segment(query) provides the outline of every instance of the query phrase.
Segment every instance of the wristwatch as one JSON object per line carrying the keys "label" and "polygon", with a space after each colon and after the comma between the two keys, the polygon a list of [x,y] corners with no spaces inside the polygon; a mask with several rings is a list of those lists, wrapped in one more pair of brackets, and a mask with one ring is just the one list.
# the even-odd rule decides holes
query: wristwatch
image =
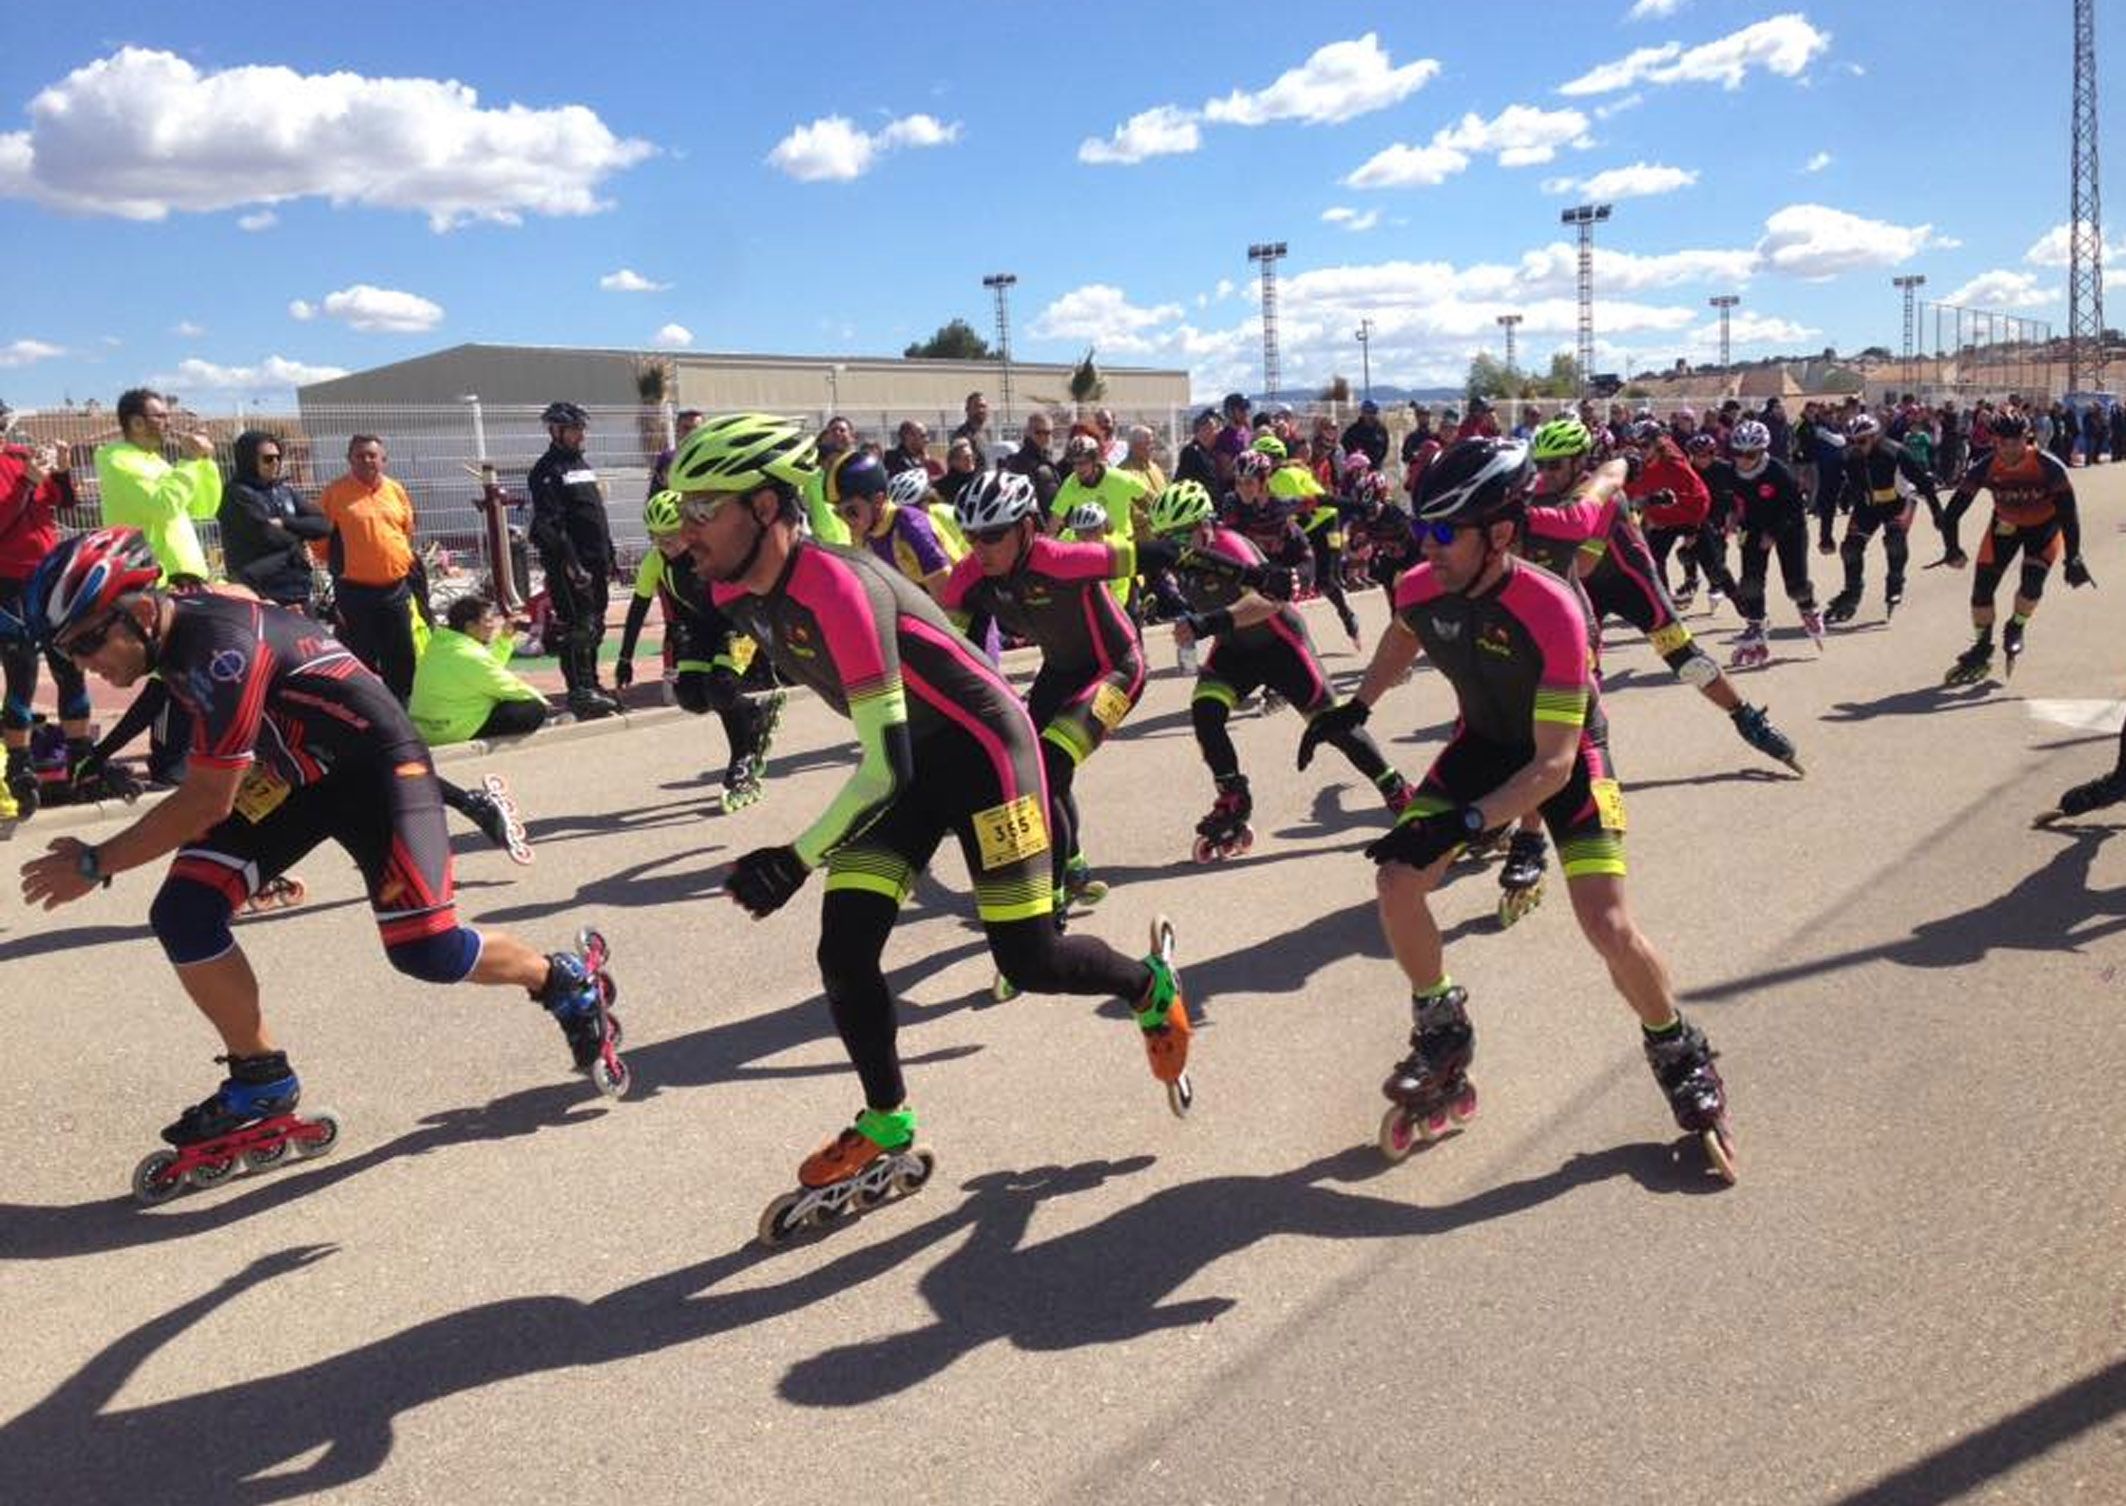
{"label": "wristwatch", "polygon": [[76,866],[78,875],[85,880],[109,889],[113,876],[103,871],[97,847],[82,843],[77,849]]}
{"label": "wristwatch", "polygon": [[1472,836],[1480,835],[1485,829],[1485,819],[1482,812],[1478,806],[1471,804],[1463,807],[1460,814],[1461,823],[1466,833]]}

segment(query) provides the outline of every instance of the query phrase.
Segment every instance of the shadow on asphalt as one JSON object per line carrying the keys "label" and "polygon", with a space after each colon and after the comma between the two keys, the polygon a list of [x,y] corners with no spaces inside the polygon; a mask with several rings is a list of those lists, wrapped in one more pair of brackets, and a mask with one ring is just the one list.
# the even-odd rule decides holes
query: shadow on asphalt
{"label": "shadow on asphalt", "polygon": [[1981,683],[1968,686],[1931,685],[1895,693],[1868,702],[1839,702],[1821,715],[1820,720],[1835,723],[1863,722],[1886,716],[1924,715],[1938,712],[1991,704],[1996,700],[1995,687]]}
{"label": "shadow on asphalt", "polygon": [[637,1358],[760,1324],[848,1294],[951,1240],[959,1242],[918,1283],[936,1320],[882,1340],[838,1348],[793,1364],[779,1386],[785,1400],[813,1407],[856,1406],[913,1389],[992,1341],[1036,1353],[1120,1342],[1164,1329],[1212,1321],[1238,1304],[1229,1296],[1167,1301],[1215,1263],[1276,1235],[1355,1240],[1438,1235],[1525,1211],[1592,1184],[1626,1175],[1658,1194],[1704,1191],[1709,1180],[1668,1144],[1640,1143],[1575,1157],[1551,1173],[1489,1190],[1459,1203],[1424,1207],[1324,1186],[1374,1179],[1391,1170],[1372,1146],[1354,1147],[1277,1176],[1223,1176],[1159,1190],[1092,1225],[1022,1248],[1037,1206],[1146,1169],[1152,1157],[982,1174],[965,1183],[965,1198],[925,1222],[887,1234],[913,1210],[891,1203],[850,1237],[881,1236],[783,1283],[719,1289],[776,1258],[750,1245],[617,1290],[591,1303],[560,1296],[515,1297],[454,1312],[297,1369],[118,1411],[110,1403],[142,1367],[180,1336],[251,1290],[330,1258],[333,1246],[297,1246],[257,1259],[206,1292],[118,1338],[43,1399],[0,1427],[10,1490],[25,1500],[134,1499],[148,1480],[158,1503],[262,1503],[291,1499],[368,1478],[390,1459],[397,1416],[451,1396],[528,1375]]}
{"label": "shadow on asphalt", "polygon": [[1751,766],[1697,775],[1661,780],[1625,780],[1624,788],[1628,794],[1675,788],[1696,788],[1729,783],[1778,784],[1797,782],[1801,777],[1783,769],[1777,770],[1760,766]]}
{"label": "shadow on asphalt", "polygon": [[2079,952],[2089,944],[2126,930],[2126,887],[2094,891],[2089,884],[2090,868],[2103,842],[2114,834],[2115,828],[2060,825],[2048,829],[2051,835],[2066,838],[2066,845],[2006,893],[1987,897],[1966,911],[1920,923],[1905,937],[1798,962],[1761,973],[1686,991],[1681,998],[1698,1002],[1722,1002],[1880,960],[1932,970],[1976,965],[1994,951]]}

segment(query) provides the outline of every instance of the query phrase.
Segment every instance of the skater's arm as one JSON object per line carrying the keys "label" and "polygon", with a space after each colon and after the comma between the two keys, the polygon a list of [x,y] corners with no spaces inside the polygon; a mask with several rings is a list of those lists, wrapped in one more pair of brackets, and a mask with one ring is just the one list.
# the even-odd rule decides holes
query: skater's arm
{"label": "skater's arm", "polygon": [[858,767],[821,816],[794,840],[794,851],[807,868],[817,868],[833,851],[870,829],[914,776],[913,748],[896,631],[897,607],[888,587],[825,549],[805,549],[785,587],[791,600],[804,606],[818,623],[830,662],[842,686],[861,752]]}
{"label": "skater's arm", "polygon": [[190,761],[185,781],[165,799],[150,807],[137,821],[95,849],[101,874],[114,875],[153,863],[209,830],[233,811],[239,786],[251,766],[247,764],[229,766],[207,763],[196,757]]}
{"label": "skater's arm", "polygon": [[629,663],[634,658],[639,635],[646,620],[652,597],[641,594],[639,584],[637,593],[631,596],[627,609],[617,656],[619,663]]}
{"label": "skater's arm", "polygon": [[1535,726],[1533,758],[1494,790],[1474,803],[1483,816],[1483,829],[1488,831],[1515,821],[1564,788],[1573,771],[1581,739],[1580,726],[1539,720]]}
{"label": "skater's arm", "polygon": [[1373,657],[1352,698],[1371,708],[1399,682],[1421,654],[1421,645],[1416,635],[1398,618],[1394,618],[1379,637]]}

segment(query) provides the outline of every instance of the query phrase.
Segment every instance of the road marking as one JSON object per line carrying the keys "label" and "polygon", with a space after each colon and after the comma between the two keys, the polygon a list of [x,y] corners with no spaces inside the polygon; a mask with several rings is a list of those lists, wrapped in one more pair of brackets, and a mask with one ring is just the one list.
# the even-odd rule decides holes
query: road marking
{"label": "road marking", "polygon": [[2126,701],[2103,699],[2030,699],[2025,703],[2031,718],[2052,722],[2072,729],[2093,732],[2117,732],[2126,724]]}

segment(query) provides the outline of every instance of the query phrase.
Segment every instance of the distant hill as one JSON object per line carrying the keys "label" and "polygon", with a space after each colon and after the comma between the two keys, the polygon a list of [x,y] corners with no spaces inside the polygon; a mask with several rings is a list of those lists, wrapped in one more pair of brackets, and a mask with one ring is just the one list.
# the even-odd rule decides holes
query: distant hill
{"label": "distant hill", "polygon": [[[1372,399],[1384,408],[1413,401],[1434,404],[1459,402],[1465,393],[1461,387],[1440,387],[1415,390],[1376,382],[1372,390]],[[1250,394],[1250,404],[1256,407],[1282,402],[1298,409],[1319,403],[1319,388],[1284,389],[1276,394]],[[1216,407],[1223,394],[1200,395],[1196,398],[1198,406]],[[1355,389],[1349,406],[1355,407],[1363,396]]]}

